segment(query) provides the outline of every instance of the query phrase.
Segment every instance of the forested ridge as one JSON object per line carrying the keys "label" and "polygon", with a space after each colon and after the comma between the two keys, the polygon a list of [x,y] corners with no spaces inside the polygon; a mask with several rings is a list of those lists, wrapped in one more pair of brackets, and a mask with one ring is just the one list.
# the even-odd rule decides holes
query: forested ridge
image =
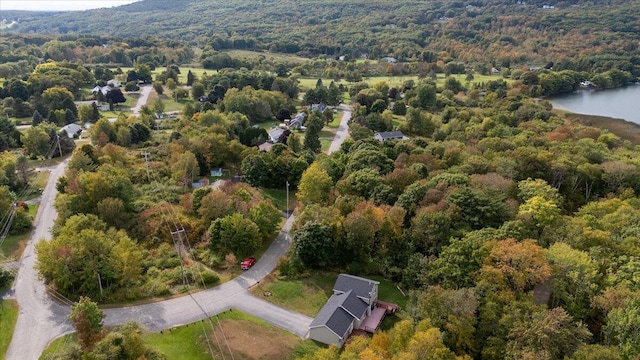
{"label": "forested ridge", "polygon": [[209,45],[215,50],[232,49],[265,50],[311,56],[323,55],[356,59],[365,54],[372,60],[391,55],[402,61],[417,60],[431,62],[435,59],[490,63],[501,68],[519,64],[542,66],[552,60],[566,69],[588,71],[594,62],[625,60],[637,65],[640,30],[640,2],[636,1],[408,1],[329,1],[325,0],[285,1],[196,1],[182,0],[178,1],[142,1],[117,8],[58,14],[4,11],[3,18],[18,21],[8,30],[13,32],[49,34],[100,34],[121,37],[157,37],[180,40],[202,47]]}

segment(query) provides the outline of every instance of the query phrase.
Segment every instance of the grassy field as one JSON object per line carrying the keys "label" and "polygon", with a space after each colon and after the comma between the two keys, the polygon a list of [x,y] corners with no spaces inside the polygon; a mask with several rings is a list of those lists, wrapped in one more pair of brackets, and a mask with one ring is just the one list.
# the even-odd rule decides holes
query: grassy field
{"label": "grassy field", "polygon": [[296,55],[280,53],[262,52],[251,51],[245,50],[226,50],[222,52],[228,53],[230,57],[240,59],[246,59],[250,61],[253,61],[261,57],[267,60],[275,62],[281,62],[296,63],[298,64],[310,61],[312,61],[312,59],[296,56]]}
{"label": "grassy field", "polygon": [[147,106],[152,107],[154,102],[159,99],[163,102],[164,106],[164,112],[181,111],[187,103],[192,103],[194,102],[191,98],[175,100],[170,93],[164,93],[159,95],[154,91],[152,91],[148,99]]}
{"label": "grassy field", "polygon": [[[159,96],[163,102],[165,106],[165,112],[181,111],[187,103],[195,103],[191,98],[181,99],[175,100],[172,96],[165,94]],[[151,98],[147,105],[151,105]]]}
{"label": "grassy field", "polygon": [[[190,67],[180,67],[180,73],[178,76],[179,83],[184,84],[187,82],[187,75],[190,70],[197,78],[201,78],[204,73],[209,75],[218,73],[216,70],[200,68]],[[164,67],[158,67],[151,71],[152,77],[155,82],[155,76],[161,73],[167,69]],[[121,67],[122,71],[126,74],[130,70],[134,69],[131,67]]]}
{"label": "grassy field", "polygon": [[4,359],[10,343],[15,325],[18,315],[19,308],[17,302],[14,300],[4,300],[0,299],[0,359]]}
{"label": "grassy field", "polygon": [[[406,80],[413,80],[416,84],[420,79],[416,76],[377,76],[375,77],[364,77],[363,81],[371,85],[372,85],[378,82],[386,82],[391,87],[401,87]],[[506,79],[499,75],[488,75],[474,74],[474,80],[470,82],[471,84],[476,83],[481,83],[493,80],[502,79],[509,83],[514,80]],[[315,87],[318,79],[316,78],[300,78],[299,81],[300,89],[303,91]],[[341,83],[346,85],[350,84],[343,80],[337,81],[323,77],[322,81],[325,86],[327,86],[333,81],[337,84]],[[445,74],[437,74],[437,78],[436,82],[437,86],[442,87],[446,79]],[[450,76],[460,81],[464,85],[466,85],[466,74],[455,74]]]}
{"label": "grassy field", "polygon": [[[293,359],[316,351],[319,347],[312,340],[303,340],[293,334],[273,326],[262,320],[235,310],[223,313],[216,317],[163,331],[159,332],[142,332],[142,338],[146,344],[164,353],[169,360],[205,360],[225,358],[241,360],[264,359]],[[41,359],[45,359],[59,351],[63,350],[66,345],[75,342],[75,335],[71,334],[56,340],[45,350]]]}

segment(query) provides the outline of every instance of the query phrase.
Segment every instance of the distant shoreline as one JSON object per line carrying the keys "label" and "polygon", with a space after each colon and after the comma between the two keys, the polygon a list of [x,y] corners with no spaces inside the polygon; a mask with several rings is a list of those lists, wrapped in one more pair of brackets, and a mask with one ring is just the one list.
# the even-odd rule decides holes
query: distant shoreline
{"label": "distant shoreline", "polygon": [[640,125],[630,121],[623,119],[604,116],[583,114],[577,113],[562,109],[554,109],[555,112],[563,117],[584,125],[596,127],[602,129],[606,129],[623,140],[628,140],[634,145],[640,145]]}

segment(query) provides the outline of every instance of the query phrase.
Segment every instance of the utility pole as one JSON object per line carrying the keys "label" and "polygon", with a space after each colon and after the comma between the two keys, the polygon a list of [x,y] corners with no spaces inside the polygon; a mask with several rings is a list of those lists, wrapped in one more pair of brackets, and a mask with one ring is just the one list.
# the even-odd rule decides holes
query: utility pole
{"label": "utility pole", "polygon": [[148,160],[149,153],[145,151],[145,152],[142,153],[142,155],[145,159],[145,165],[148,178],[149,183],[151,183],[149,167]]}
{"label": "utility pole", "polygon": [[290,182],[286,181],[286,208],[287,218],[288,218],[290,214],[289,213],[289,183]]}
{"label": "utility pole", "polygon": [[101,296],[103,296],[103,289],[101,281],[101,278],[99,273],[97,273],[97,274],[99,285]]}
{"label": "utility pole", "polygon": [[57,142],[60,154],[60,158],[61,157],[63,156],[61,148],[59,134],[55,135],[57,136]]}
{"label": "utility pole", "polygon": [[184,267],[183,260],[183,252],[185,252],[184,243],[185,238],[186,240],[186,233],[184,228],[179,228],[175,231],[171,231],[172,238],[174,242],[174,245],[178,254],[180,258],[180,262],[181,272],[183,282],[183,286],[187,287],[187,280]]}

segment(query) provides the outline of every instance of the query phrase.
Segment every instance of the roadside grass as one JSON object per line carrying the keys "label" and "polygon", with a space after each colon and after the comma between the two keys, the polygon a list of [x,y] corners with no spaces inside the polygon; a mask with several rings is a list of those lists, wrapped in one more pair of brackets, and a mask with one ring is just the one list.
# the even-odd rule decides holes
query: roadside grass
{"label": "roadside grass", "polygon": [[181,111],[187,103],[195,103],[191,98],[181,99],[176,100],[172,97],[171,97],[166,94],[163,94],[158,96],[164,104],[165,108],[165,112]]}
{"label": "roadside grass", "polygon": [[156,349],[165,354],[168,359],[181,359],[208,360],[212,358],[207,349],[207,339],[205,334],[212,326],[201,321],[200,324],[194,323],[169,330],[165,330],[161,333],[143,333],[142,336],[144,342],[151,347]]}
{"label": "roadside grass", "polygon": [[45,349],[41,355],[39,359],[42,360],[46,360],[54,358],[56,354],[63,352],[66,348],[72,344],[76,343],[77,339],[76,335],[77,334],[74,333],[70,334],[64,335],[52,341]]}
{"label": "roadside grass", "polygon": [[156,94],[158,92],[152,91],[149,96],[148,100],[147,105],[153,108],[153,104],[156,100],[160,99],[164,105],[164,112],[181,111],[187,103],[192,103],[194,102],[191,98],[184,99],[180,99],[176,100],[171,96],[170,96],[165,93],[161,94]]}
{"label": "roadside grass", "polygon": [[43,190],[47,184],[50,172],[45,170],[45,171],[32,172],[29,176],[29,186],[23,190],[18,192],[19,195],[17,200],[21,201],[25,201],[30,200],[37,197],[41,195]]}
{"label": "roadside grass", "polygon": [[0,259],[5,259],[5,257],[10,260],[17,261],[20,257],[21,250],[24,246],[21,244],[26,244],[29,238],[29,232],[24,234],[7,236],[4,241],[0,246]]}
{"label": "roadside grass", "polygon": [[[287,198],[286,181],[283,180],[282,189],[271,189],[261,188],[260,190],[263,196],[271,200],[277,208],[283,211],[287,209]],[[293,209],[297,206],[296,189],[291,186],[289,188],[289,210]]]}
{"label": "roadside grass", "polygon": [[342,119],[343,113],[340,109],[338,112],[334,113],[333,118],[333,120],[327,125],[329,128],[336,129],[339,127],[341,119]]}
{"label": "roadside grass", "polygon": [[321,150],[324,154],[325,153],[327,152],[336,134],[336,130],[331,129],[331,130],[324,129],[320,131],[319,137],[321,144]]}
{"label": "roadside grass", "polygon": [[[22,253],[31,234],[31,229],[23,234],[7,236],[0,246],[0,260],[3,260],[4,258],[8,258],[12,260],[17,260],[21,258]],[[30,204],[28,214],[35,218],[39,205],[39,204]]]}
{"label": "roadside grass", "polygon": [[126,107],[130,108],[136,106],[137,102],[141,95],[137,92],[133,92],[129,93],[126,93],[125,96],[126,101],[124,103],[120,103],[119,106],[122,107]]}
{"label": "roadside grass", "polygon": [[17,320],[19,310],[17,301],[13,300],[4,300],[0,299],[0,334],[3,334],[0,337],[0,358],[4,359],[10,343]]}
{"label": "roadside grass", "polygon": [[325,138],[321,138],[320,140],[321,144],[321,152],[326,154],[329,149],[332,141],[332,139]]}

